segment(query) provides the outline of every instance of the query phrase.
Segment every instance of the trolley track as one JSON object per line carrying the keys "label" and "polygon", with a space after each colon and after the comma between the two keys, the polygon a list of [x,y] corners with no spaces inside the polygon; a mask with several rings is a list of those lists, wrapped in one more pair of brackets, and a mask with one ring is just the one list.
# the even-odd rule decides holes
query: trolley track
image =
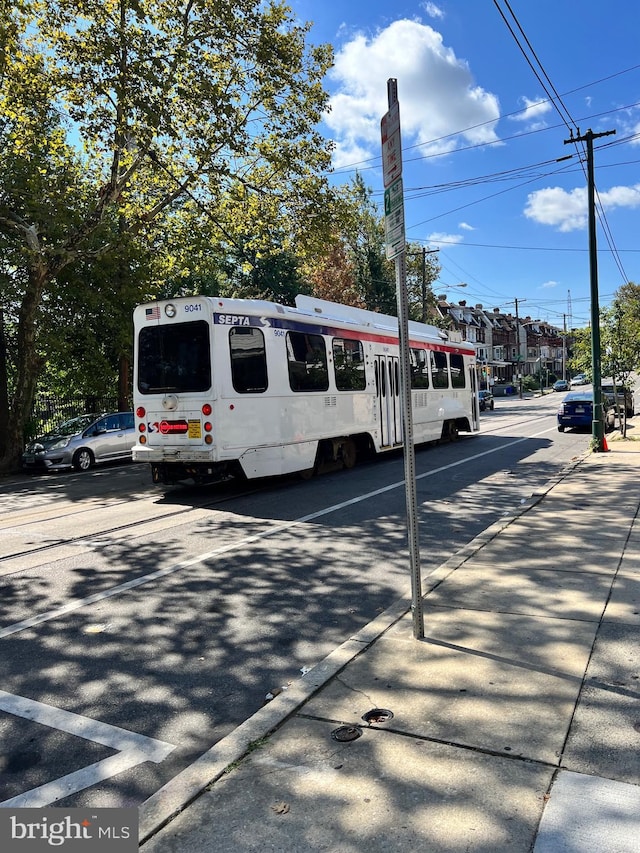
{"label": "trolley track", "polygon": [[[199,512],[228,504],[235,500],[239,500],[264,491],[266,483],[222,496],[218,496],[213,499],[166,512],[162,512],[149,517],[107,527],[100,526],[96,532],[67,536],[46,543],[0,555],[0,575],[5,576],[23,571],[25,567],[7,569],[7,564],[15,560],[51,553],[58,549],[64,549],[70,546],[76,547],[85,543],[94,545],[103,541],[108,541],[111,536],[136,530],[143,534],[145,527],[159,524],[163,525],[173,519],[182,518],[188,521],[189,517]],[[46,522],[57,525],[63,520],[83,516],[89,517],[95,514],[96,508],[105,507],[112,509],[131,504],[131,500],[122,500],[105,504],[91,505],[72,512],[62,513],[46,518]],[[44,520],[31,518],[16,522],[6,518],[0,527],[0,531],[6,534],[15,529],[28,528]],[[47,533],[32,532],[31,536],[47,537]]]}
{"label": "trolley track", "polygon": [[[34,543],[29,547],[19,548],[0,555],[0,576],[7,576],[25,570],[24,564],[17,568],[12,567],[12,562],[30,557],[37,558],[46,555],[48,563],[68,556],[68,548],[75,549],[85,544],[89,547],[108,542],[110,538],[135,531],[143,536],[145,529],[180,519],[192,520],[198,512],[224,506],[235,500],[239,500],[272,488],[275,482],[282,486],[282,479],[251,481],[251,487],[240,481],[224,483],[220,487],[228,489],[226,494],[217,494],[211,499],[200,500],[202,489],[187,486],[170,492],[160,497],[147,493],[138,498],[85,499],[81,508],[77,506],[77,501],[69,502],[66,507],[57,501],[51,506],[39,509],[33,506],[3,514],[0,520],[0,532],[9,538],[13,531],[27,531],[34,540],[49,539],[41,544]],[[189,501],[189,505],[163,512],[154,511],[153,515],[105,527],[99,522],[103,515],[96,516],[96,512],[116,512],[125,505],[138,505],[144,513],[150,502],[155,511],[163,501]],[[506,414],[506,420],[493,413],[485,419],[484,434],[497,434],[513,428],[515,422],[522,429],[526,429],[548,418],[548,412],[521,419],[515,414]],[[76,535],[59,535],[59,527],[66,521],[73,520],[75,528],[81,527],[85,518],[91,518],[97,525],[95,531],[84,531]],[[37,530],[32,529],[37,525],[41,527]],[[50,532],[45,525],[53,528]]]}

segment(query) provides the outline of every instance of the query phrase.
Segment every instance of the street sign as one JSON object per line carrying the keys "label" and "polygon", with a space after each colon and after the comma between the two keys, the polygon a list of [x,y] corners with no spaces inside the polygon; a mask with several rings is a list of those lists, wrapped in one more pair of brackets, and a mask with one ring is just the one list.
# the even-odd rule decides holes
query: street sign
{"label": "street sign", "polygon": [[388,187],[402,175],[402,161],[400,127],[399,103],[395,102],[389,109],[381,121],[383,175],[384,187]]}
{"label": "street sign", "polygon": [[402,179],[398,177],[385,191],[384,197],[385,213],[385,233],[386,255],[387,259],[391,260],[398,256],[405,248],[406,242]]}
{"label": "street sign", "polygon": [[405,250],[406,240],[403,196],[401,143],[399,102],[395,101],[390,106],[388,111],[381,120],[381,131],[384,192],[386,258],[391,260],[397,257]]}

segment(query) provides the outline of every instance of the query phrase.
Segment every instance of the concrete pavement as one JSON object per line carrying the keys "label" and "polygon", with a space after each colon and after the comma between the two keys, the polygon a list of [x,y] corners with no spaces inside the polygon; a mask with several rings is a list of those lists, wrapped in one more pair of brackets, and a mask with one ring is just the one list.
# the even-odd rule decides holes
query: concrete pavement
{"label": "concrete pavement", "polygon": [[640,525],[640,441],[607,438],[610,452],[580,458],[515,513],[492,526],[424,580],[425,639],[414,639],[409,599],[401,599],[144,803],[140,811],[140,837],[143,853],[242,853],[252,851],[363,853],[402,851],[498,853],[636,853],[640,848]]}

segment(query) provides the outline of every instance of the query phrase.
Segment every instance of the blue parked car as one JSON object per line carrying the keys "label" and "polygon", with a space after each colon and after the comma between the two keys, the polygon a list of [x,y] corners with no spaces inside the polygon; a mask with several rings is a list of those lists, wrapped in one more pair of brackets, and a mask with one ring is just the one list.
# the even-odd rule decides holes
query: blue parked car
{"label": "blue parked car", "polygon": [[[591,428],[593,419],[593,390],[576,390],[567,394],[557,413],[558,431],[563,433],[566,428]],[[614,428],[616,412],[613,399],[603,393],[602,400],[605,432]]]}

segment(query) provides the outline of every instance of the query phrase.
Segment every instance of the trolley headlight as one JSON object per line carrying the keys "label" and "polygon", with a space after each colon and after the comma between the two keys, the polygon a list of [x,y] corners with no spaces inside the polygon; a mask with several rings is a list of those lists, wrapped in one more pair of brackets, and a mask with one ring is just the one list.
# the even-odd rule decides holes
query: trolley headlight
{"label": "trolley headlight", "polygon": [[170,303],[165,306],[165,313],[168,318],[173,318],[177,315],[177,310],[174,304]]}

